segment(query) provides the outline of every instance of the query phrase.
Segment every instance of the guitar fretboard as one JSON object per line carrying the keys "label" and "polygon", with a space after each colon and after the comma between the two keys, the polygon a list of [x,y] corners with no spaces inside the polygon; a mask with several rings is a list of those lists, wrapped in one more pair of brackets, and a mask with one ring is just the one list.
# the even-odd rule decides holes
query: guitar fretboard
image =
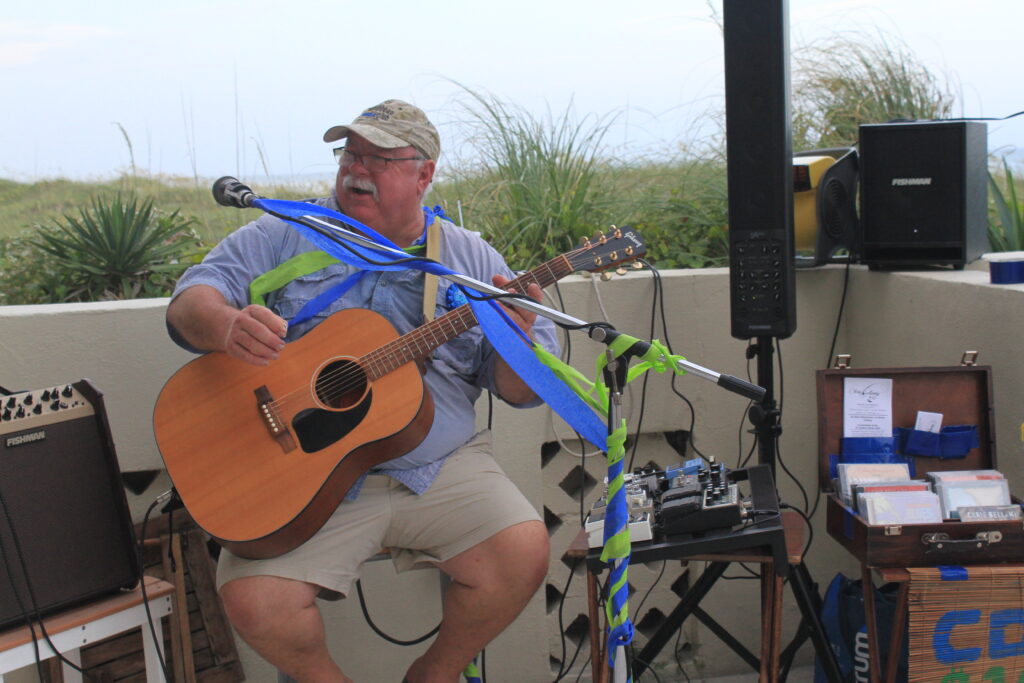
{"label": "guitar fretboard", "polygon": [[[436,348],[453,338],[477,325],[477,321],[469,305],[465,304],[400,337],[359,359],[358,363],[364,370],[371,381],[385,375],[409,362],[426,357]],[[538,284],[542,289],[573,272],[574,268],[567,256],[563,255],[549,261],[510,282],[507,286],[518,293],[524,293],[530,284]]]}

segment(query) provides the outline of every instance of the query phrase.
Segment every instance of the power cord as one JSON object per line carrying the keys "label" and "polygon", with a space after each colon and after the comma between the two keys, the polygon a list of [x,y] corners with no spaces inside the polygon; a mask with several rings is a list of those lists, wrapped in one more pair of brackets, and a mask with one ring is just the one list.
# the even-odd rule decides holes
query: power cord
{"label": "power cord", "polygon": [[400,640],[389,635],[379,628],[372,619],[370,615],[367,607],[360,580],[356,580],[356,587],[360,605],[363,615],[367,623],[376,634],[388,642],[396,645],[405,646],[410,646],[419,644],[436,635],[441,627],[441,622],[429,632],[417,638],[410,640]]}
{"label": "power cord", "polygon": [[33,622],[35,620],[41,633],[51,650],[62,663],[80,673],[89,681],[97,681],[94,677],[62,654],[54,644],[46,628],[39,610],[39,605],[35,594],[18,535],[1,488],[0,491],[0,504],[10,532],[16,556],[18,560],[31,606],[31,611],[25,605],[13,578],[14,574],[8,562],[9,553],[3,546],[2,534],[0,534],[0,552],[3,556],[5,568],[14,594],[32,637],[37,672],[41,680],[45,680],[40,652]]}
{"label": "power cord", "polygon": [[[173,506],[175,502],[180,503],[176,490],[172,488],[156,497],[147,509],[144,515],[140,531],[140,536],[137,542],[137,560],[140,574],[144,567],[144,546],[149,518],[156,506],[165,501],[169,501],[168,538],[173,538]],[[162,634],[158,636],[149,603],[144,575],[141,577],[140,586],[149,629],[154,643],[162,643]],[[171,675],[161,648],[156,647],[158,659],[166,680],[171,680]],[[179,609],[185,609],[185,605],[179,605]],[[174,559],[171,554],[172,570]]]}

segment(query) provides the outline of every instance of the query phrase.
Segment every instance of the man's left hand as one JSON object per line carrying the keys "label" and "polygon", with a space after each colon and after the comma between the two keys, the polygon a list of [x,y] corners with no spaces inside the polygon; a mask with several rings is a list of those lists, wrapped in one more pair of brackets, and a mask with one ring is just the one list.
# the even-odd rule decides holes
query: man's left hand
{"label": "man's left hand", "polygon": [[[529,336],[537,316],[537,314],[517,306],[503,304],[503,308],[512,320]],[[542,289],[535,283],[528,285],[525,294],[539,303],[542,296]],[[512,281],[500,275],[495,275],[492,279],[492,284],[496,287],[504,289],[511,292],[516,291],[512,288],[508,288],[507,284]]]}

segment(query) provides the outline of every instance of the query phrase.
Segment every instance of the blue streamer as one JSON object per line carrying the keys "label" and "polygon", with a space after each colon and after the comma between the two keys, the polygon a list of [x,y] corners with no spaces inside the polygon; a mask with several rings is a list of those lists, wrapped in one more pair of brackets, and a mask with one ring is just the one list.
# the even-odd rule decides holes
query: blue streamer
{"label": "blue streamer", "polygon": [[[508,333],[508,326],[523,336],[522,330],[510,320],[494,300],[478,301],[471,300],[470,305],[487,339],[501,356],[531,389],[579,433],[598,449],[605,450],[607,437],[605,425],[586,404],[537,359],[531,348],[520,336]],[[309,215],[317,215],[338,220],[355,229],[369,239],[385,247],[401,252],[401,248],[363,223],[328,208],[306,202],[266,199],[257,199],[252,203],[266,212],[283,216],[317,247],[347,264],[368,270],[404,270],[411,267],[437,275],[456,275],[454,271],[434,261],[418,259],[396,264],[394,260],[405,258],[404,254],[398,255],[376,248],[350,244],[344,246],[295,220]],[[379,263],[369,263],[366,258]]]}

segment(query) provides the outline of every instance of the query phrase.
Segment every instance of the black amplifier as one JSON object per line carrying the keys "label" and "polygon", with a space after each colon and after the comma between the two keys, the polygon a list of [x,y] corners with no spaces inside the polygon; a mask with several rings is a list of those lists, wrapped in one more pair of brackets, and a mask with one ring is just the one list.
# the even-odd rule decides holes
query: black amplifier
{"label": "black amplifier", "polygon": [[88,379],[67,384],[0,397],[0,573],[0,628],[23,624],[32,619],[138,584],[141,575],[135,548],[133,528],[101,394]]}

